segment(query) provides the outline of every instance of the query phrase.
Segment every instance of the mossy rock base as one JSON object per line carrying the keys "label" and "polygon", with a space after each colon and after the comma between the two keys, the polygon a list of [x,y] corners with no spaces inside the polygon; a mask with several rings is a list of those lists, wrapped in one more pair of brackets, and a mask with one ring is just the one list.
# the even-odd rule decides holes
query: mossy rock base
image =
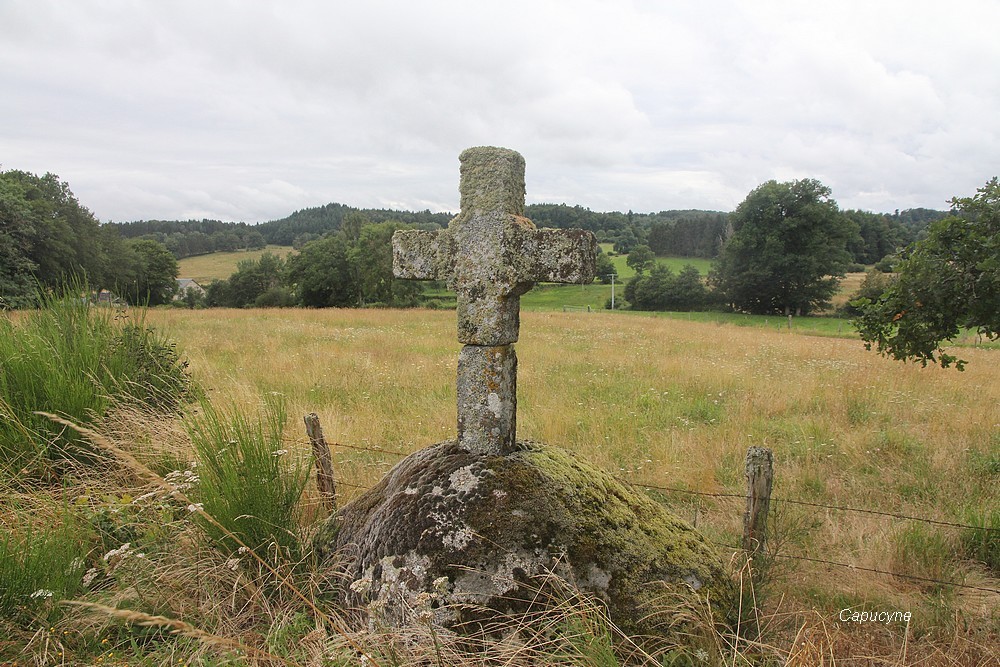
{"label": "mossy rock base", "polygon": [[662,634],[663,615],[655,613],[664,593],[697,605],[707,599],[723,624],[734,608],[737,592],[718,556],[696,530],[644,495],[562,449],[520,441],[518,451],[502,457],[471,454],[450,440],[414,453],[395,466],[381,482],[332,517],[317,538],[317,550],[324,555],[335,554],[346,575],[342,602],[355,608],[374,603],[389,623],[408,624],[419,611],[430,612],[442,627],[480,630],[489,621],[521,614],[538,595],[539,583],[550,573],[604,602],[614,623],[630,634]]}

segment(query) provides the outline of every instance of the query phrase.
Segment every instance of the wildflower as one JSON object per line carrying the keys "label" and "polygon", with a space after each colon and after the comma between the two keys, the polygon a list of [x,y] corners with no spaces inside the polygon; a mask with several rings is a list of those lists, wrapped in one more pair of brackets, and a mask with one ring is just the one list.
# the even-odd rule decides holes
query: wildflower
{"label": "wildflower", "polygon": [[103,556],[103,561],[108,562],[113,558],[117,556],[122,556],[122,558],[126,557],[131,547],[131,543],[125,543],[119,547],[108,552]]}
{"label": "wildflower", "polygon": [[449,580],[447,576],[443,576],[435,579],[432,583],[432,587],[435,593],[439,595],[444,595],[447,591]]}
{"label": "wildflower", "polygon": [[97,568],[89,568],[82,578],[82,583],[84,587],[89,587],[98,574]]}
{"label": "wildflower", "polygon": [[203,509],[203,503],[192,503],[187,506],[187,510],[192,513],[204,510]]}
{"label": "wildflower", "polygon": [[273,452],[272,451],[272,456],[277,457],[279,457],[288,453],[288,449],[280,449]]}
{"label": "wildflower", "polygon": [[50,590],[46,589],[40,589],[33,592],[30,596],[31,599],[45,598],[49,598],[53,596],[54,592]]}
{"label": "wildflower", "polygon": [[225,565],[235,572],[238,568],[240,563],[240,559],[236,558],[231,558],[226,561]]}

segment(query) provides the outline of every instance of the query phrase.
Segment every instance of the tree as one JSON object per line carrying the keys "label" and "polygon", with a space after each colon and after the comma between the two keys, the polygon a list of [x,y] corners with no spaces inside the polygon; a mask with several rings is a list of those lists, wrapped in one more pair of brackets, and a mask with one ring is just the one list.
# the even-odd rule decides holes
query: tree
{"label": "tree", "polygon": [[966,362],[944,351],[941,343],[953,340],[964,329],[972,329],[990,340],[1000,337],[1000,182],[994,177],[972,197],[951,200],[953,215],[932,223],[927,237],[907,247],[895,267],[897,279],[876,299],[863,299],[858,304],[863,314],[855,321],[867,349],[875,347],[878,353],[899,360],[917,361],[926,366],[928,362],[947,367],[953,364],[961,371]]}
{"label": "tree", "polygon": [[237,270],[229,278],[228,306],[239,308],[255,305],[256,300],[271,289],[278,287],[282,284],[285,264],[281,258],[271,252],[265,252],[257,259],[246,259],[237,263]]}
{"label": "tree", "polygon": [[0,297],[9,305],[26,305],[25,298],[32,299],[37,286],[59,291],[70,284],[73,278],[86,279],[94,283],[103,281],[102,269],[107,266],[99,224],[90,211],[80,205],[66,183],[50,172],[41,177],[24,171],[12,170],[0,173],[0,248]]}
{"label": "tree", "polygon": [[647,275],[638,274],[630,280],[625,289],[625,297],[634,310],[685,311],[696,310],[707,306],[709,294],[697,269],[691,265],[686,265],[677,276],[667,265],[658,264],[653,266]]}
{"label": "tree", "polygon": [[129,239],[124,242],[127,252],[124,261],[131,265],[122,268],[117,280],[117,290],[130,304],[144,304],[152,306],[170,303],[176,290],[176,280],[178,273],[178,262],[162,243],[149,239]]}
{"label": "tree", "polygon": [[299,303],[307,307],[349,307],[358,305],[359,293],[348,256],[349,245],[341,235],[327,237],[307,243],[298,254],[290,257],[288,261],[288,279],[294,290]]}
{"label": "tree", "polygon": [[724,245],[711,275],[711,282],[729,304],[738,310],[754,313],[804,314],[827,305],[851,259],[846,244],[858,235],[857,226],[841,214],[828,188],[813,178],[783,183],[768,181],[752,191],[729,218],[735,232]]}
{"label": "tree", "polygon": [[616,279],[618,275],[617,269],[610,257],[603,252],[599,252],[597,256],[596,265],[596,277],[604,284],[611,284],[613,275]]}
{"label": "tree", "polygon": [[[411,306],[416,305],[423,288],[416,282],[394,278],[392,268],[392,253],[391,240],[394,232],[404,226],[395,220],[382,223],[365,225],[359,230],[357,239],[352,243],[347,255],[358,283],[357,288],[362,305]],[[345,219],[345,223],[352,216],[348,215]]]}
{"label": "tree", "polygon": [[637,274],[642,275],[647,268],[655,262],[655,255],[648,245],[636,245],[628,254],[626,261],[627,266],[633,269]]}
{"label": "tree", "polygon": [[32,277],[38,266],[30,259],[29,254],[33,229],[27,219],[27,207],[20,189],[5,179],[0,179],[0,309],[29,307],[34,300],[35,284]]}

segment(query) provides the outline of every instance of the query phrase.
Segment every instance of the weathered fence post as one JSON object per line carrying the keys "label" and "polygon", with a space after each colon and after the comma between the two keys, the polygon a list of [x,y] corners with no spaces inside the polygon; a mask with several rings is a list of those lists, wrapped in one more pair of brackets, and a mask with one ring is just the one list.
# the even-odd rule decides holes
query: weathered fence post
{"label": "weathered fence post", "polygon": [[747,502],[744,518],[743,549],[751,554],[763,549],[766,541],[766,525],[773,480],[773,456],[770,449],[758,447],[749,447],[746,458]]}
{"label": "weathered fence post", "polygon": [[336,487],[333,473],[331,452],[325,440],[317,413],[310,413],[304,416],[306,431],[310,441],[317,468],[316,478],[318,491],[325,505],[330,513],[336,512]]}

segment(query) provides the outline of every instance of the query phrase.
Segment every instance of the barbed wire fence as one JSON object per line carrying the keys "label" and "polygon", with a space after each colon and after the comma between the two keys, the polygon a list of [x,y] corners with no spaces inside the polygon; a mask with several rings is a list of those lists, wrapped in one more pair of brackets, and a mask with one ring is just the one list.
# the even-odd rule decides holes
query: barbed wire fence
{"label": "barbed wire fence", "polygon": [[[852,513],[856,513],[907,521],[942,527],[980,532],[984,535],[1000,537],[1000,528],[922,517],[903,513],[837,504],[829,504],[770,495],[768,487],[768,502],[773,503]],[[1000,588],[973,585],[967,583],[909,574],[805,555],[772,552],[767,555],[773,558],[819,564],[854,571],[867,572],[909,580],[989,593],[1000,595]],[[624,484],[652,491],[718,499],[739,500],[747,502],[748,508],[755,504],[751,493],[717,492],[697,491],[681,487],[667,486],[628,480],[616,477]],[[332,448],[381,455],[396,459],[402,459],[410,453],[373,447],[333,443]],[[736,545],[712,540],[715,545],[738,552],[747,552],[745,545],[748,539],[745,528],[744,545]],[[359,490],[366,490],[369,486],[348,482],[340,478],[336,484]],[[744,525],[755,520],[751,517],[744,516]],[[289,439],[298,444],[310,444],[300,439]]]}

